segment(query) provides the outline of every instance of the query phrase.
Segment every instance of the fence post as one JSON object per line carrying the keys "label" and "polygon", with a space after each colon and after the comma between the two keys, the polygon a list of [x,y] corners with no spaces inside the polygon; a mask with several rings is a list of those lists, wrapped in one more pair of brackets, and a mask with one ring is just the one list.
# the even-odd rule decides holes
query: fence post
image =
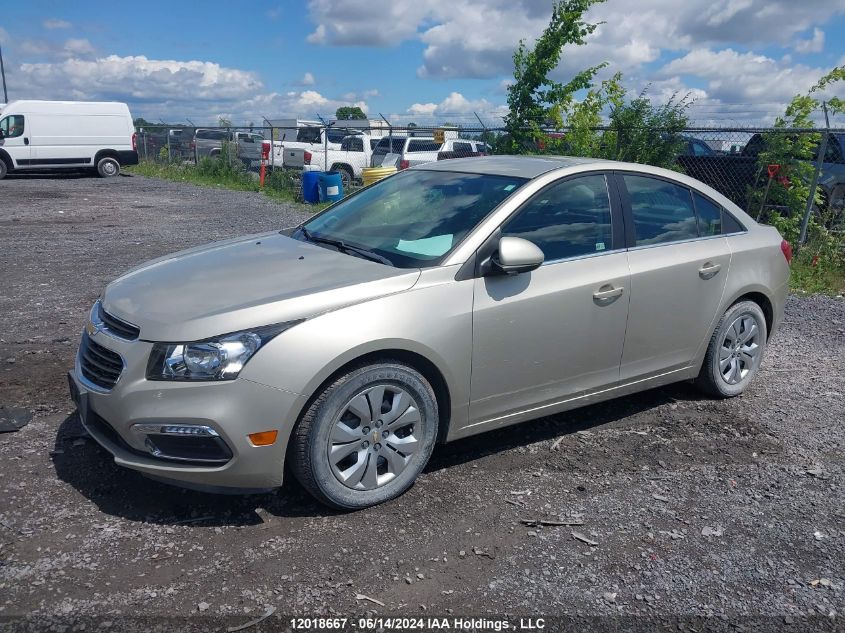
{"label": "fence post", "polygon": [[827,107],[825,101],[822,103],[825,119],[825,129],[819,149],[816,166],[809,193],[805,212],[802,221],[799,239],[796,250],[806,242],[809,221],[812,211],[816,192],[820,175],[826,152],[830,131],[830,127]]}

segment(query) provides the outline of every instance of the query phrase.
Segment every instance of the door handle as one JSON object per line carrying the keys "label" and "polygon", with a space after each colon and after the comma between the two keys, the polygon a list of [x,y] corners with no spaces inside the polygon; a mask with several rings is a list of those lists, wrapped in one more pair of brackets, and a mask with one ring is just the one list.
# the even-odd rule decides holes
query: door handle
{"label": "door handle", "polygon": [[29,145],[30,142],[28,138],[26,137],[25,136],[23,140],[24,144],[25,145]]}
{"label": "door handle", "polygon": [[624,291],[624,287],[614,287],[610,284],[605,284],[599,288],[599,290],[593,293],[593,299],[598,302],[606,302],[622,295]]}
{"label": "door handle", "polygon": [[719,272],[721,268],[721,264],[714,264],[710,262],[706,262],[698,271],[700,277],[705,280],[713,278]]}

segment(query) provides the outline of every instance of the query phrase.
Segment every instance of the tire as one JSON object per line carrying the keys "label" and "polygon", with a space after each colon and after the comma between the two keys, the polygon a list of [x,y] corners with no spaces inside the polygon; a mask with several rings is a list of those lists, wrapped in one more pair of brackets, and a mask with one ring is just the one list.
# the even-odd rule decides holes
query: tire
{"label": "tire", "polygon": [[752,301],[742,301],[731,306],[722,317],[709,343],[696,384],[704,393],[717,398],[730,398],[741,394],[758,372],[766,348],[767,328],[765,317],[759,305]]}
{"label": "tire", "polygon": [[2,180],[7,175],[8,171],[8,167],[5,161],[1,158],[0,159],[0,180]]}
{"label": "tire", "polygon": [[120,173],[120,164],[117,159],[110,157],[104,157],[99,160],[97,164],[97,172],[100,177],[107,178],[118,176]]}
{"label": "tire", "polygon": [[341,176],[343,189],[345,194],[348,194],[354,182],[354,175],[351,169],[347,166],[340,165],[338,166],[333,166],[331,171],[336,171],[340,173]]}
{"label": "tire", "polygon": [[[326,505],[343,510],[363,509],[398,497],[410,488],[428,461],[436,441],[439,416],[434,390],[421,374],[409,366],[388,360],[380,363],[361,366],[337,378],[314,400],[292,433],[289,454],[293,473],[306,490]],[[380,398],[381,404],[373,415],[372,405]]]}

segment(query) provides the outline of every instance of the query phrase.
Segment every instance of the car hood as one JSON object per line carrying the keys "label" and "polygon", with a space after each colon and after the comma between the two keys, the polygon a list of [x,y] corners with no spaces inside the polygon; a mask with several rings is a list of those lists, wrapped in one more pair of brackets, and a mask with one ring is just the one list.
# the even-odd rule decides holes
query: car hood
{"label": "car hood", "polygon": [[102,295],[103,307],[107,312],[138,326],[142,340],[172,342],[200,340],[222,334],[303,318],[411,288],[419,278],[420,270],[395,268],[297,240],[275,233],[270,233],[205,245],[154,260],[132,270],[109,284]]}

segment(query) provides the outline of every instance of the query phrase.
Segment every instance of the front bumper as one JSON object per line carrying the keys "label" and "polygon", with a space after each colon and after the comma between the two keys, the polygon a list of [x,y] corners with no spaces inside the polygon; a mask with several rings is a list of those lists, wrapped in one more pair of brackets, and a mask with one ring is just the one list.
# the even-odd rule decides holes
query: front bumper
{"label": "front bumper", "polygon": [[[120,354],[124,361],[124,370],[113,388],[107,391],[87,381],[81,372],[78,354],[74,370],[69,373],[71,395],[76,403],[82,423],[94,439],[114,456],[115,463],[156,479],[191,488],[230,493],[271,489],[282,485],[285,452],[291,429],[305,400],[304,396],[240,378],[232,381],[187,383],[145,380],[146,362],[153,344],[140,341],[124,341],[102,332],[95,332],[89,336],[100,345]],[[202,425],[214,430],[232,453],[231,457],[226,463],[187,463],[154,457],[145,441],[145,436],[131,429],[136,424],[187,425]],[[277,441],[271,446],[254,446],[246,435],[272,429],[279,430]]]}

